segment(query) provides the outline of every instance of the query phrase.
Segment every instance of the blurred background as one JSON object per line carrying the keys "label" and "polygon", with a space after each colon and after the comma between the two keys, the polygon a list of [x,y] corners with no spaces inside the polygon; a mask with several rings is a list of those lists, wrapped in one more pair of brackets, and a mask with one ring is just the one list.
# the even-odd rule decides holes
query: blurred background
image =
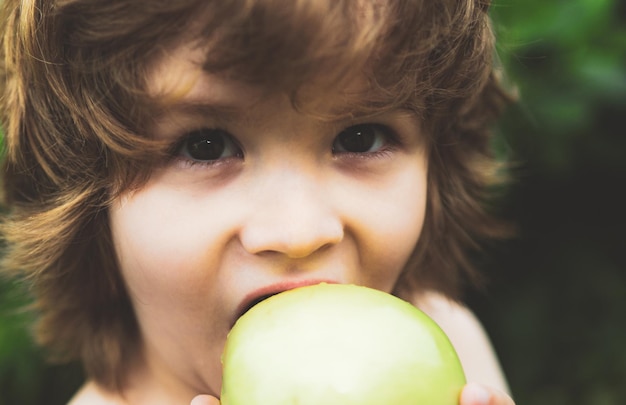
{"label": "blurred background", "polygon": [[626,2],[606,0],[497,0],[492,12],[499,37],[499,52],[511,79],[519,88],[521,102],[509,111],[501,124],[497,149],[517,163],[512,184],[503,195],[502,214],[519,225],[518,237],[508,242],[492,246],[481,259],[491,278],[487,292],[470,297],[470,303],[491,334],[518,404],[545,405],[569,404],[604,405],[626,404],[626,35]]}
{"label": "blurred background", "polygon": [[[492,12],[499,40],[498,51],[510,79],[518,89],[521,101],[503,117],[495,147],[499,153],[515,162],[513,182],[501,192],[501,215],[517,224],[518,236],[506,242],[491,244],[477,260],[491,280],[485,291],[470,293],[468,302],[486,326],[500,357],[518,405],[624,405],[626,401],[626,192],[626,2],[617,0],[496,0]],[[64,404],[82,382],[81,369],[75,365],[46,365],[42,352],[33,346],[28,333],[29,316],[19,310],[25,302],[14,280],[0,280],[0,405]]]}

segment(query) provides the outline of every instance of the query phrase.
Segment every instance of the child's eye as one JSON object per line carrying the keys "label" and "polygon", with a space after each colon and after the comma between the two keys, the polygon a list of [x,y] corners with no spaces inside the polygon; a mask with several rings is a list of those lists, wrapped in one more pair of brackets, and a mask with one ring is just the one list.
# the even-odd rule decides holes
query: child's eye
{"label": "child's eye", "polygon": [[360,154],[375,153],[383,149],[388,145],[392,138],[390,129],[383,125],[377,124],[359,124],[347,128],[337,135],[333,143],[333,153],[349,153]]}
{"label": "child's eye", "polygon": [[240,157],[243,155],[241,150],[231,135],[226,131],[218,129],[201,128],[188,133],[177,148],[176,154],[196,162],[209,162],[232,157]]}

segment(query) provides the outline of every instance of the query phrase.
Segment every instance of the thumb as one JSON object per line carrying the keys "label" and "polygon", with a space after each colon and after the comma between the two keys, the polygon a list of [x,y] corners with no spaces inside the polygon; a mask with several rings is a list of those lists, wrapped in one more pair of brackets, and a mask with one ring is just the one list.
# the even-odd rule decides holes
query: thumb
{"label": "thumb", "polygon": [[212,396],[208,395],[199,395],[195,397],[191,401],[190,405],[220,405],[220,401],[216,398]]}
{"label": "thumb", "polygon": [[503,392],[474,383],[470,383],[464,387],[463,392],[462,390],[460,405],[515,405],[513,400],[508,395]]}

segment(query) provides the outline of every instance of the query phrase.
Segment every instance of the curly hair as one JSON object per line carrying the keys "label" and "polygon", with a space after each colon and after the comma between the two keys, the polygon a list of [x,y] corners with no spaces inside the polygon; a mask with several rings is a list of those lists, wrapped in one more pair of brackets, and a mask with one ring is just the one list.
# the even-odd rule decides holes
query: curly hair
{"label": "curly hair", "polygon": [[108,222],[108,207],[121,192],[141,185],[163,148],[143,131],[159,104],[147,91],[147,76],[155,62],[178,44],[192,42],[207,49],[203,69],[290,94],[295,107],[300,106],[305,83],[321,82],[325,91],[359,71],[367,76],[367,90],[354,104],[372,111],[391,108],[408,108],[421,118],[429,138],[429,189],[426,221],[421,238],[401,280],[406,284],[437,290],[456,298],[464,282],[478,279],[467,254],[480,238],[499,236],[503,229],[484,207],[488,189],[497,179],[490,143],[490,128],[509,98],[499,83],[494,60],[494,39],[488,14],[489,0],[394,1],[368,0],[240,0],[234,1],[176,0],[2,0],[0,7],[0,119],[4,129],[3,193],[7,211],[0,226],[5,249],[1,273],[22,276],[32,288],[39,317],[38,340],[63,359],[82,361],[89,376],[107,388],[118,389],[126,362],[140,339],[134,313],[117,265]]}

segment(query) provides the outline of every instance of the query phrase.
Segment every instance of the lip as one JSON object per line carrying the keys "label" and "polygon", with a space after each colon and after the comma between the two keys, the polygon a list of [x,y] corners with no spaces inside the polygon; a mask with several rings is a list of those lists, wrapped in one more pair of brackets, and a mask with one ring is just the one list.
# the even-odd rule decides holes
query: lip
{"label": "lip", "polygon": [[288,281],[273,284],[259,288],[247,294],[237,308],[235,321],[251,308],[253,306],[260,302],[264,299],[282,292],[301,287],[320,284],[322,283],[333,284],[338,284],[337,281],[322,279],[316,279],[314,280]]}

